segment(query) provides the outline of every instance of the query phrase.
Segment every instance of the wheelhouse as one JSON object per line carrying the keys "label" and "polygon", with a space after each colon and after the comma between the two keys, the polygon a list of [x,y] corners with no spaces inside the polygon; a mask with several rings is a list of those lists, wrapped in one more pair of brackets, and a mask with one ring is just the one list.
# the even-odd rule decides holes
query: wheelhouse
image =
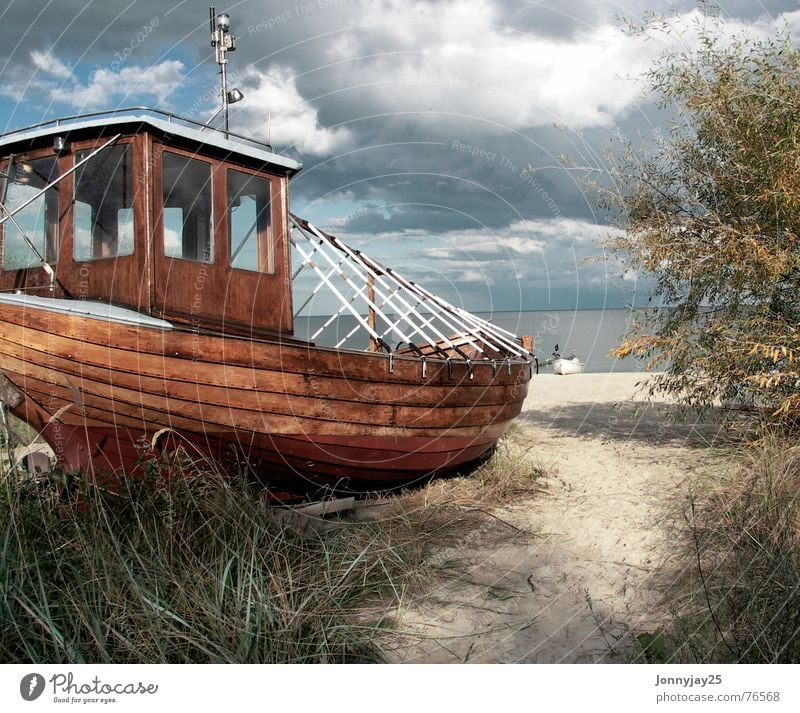
{"label": "wheelhouse", "polygon": [[291,335],[293,331],[289,242],[288,181],[302,167],[297,161],[275,154],[268,145],[147,108],[61,119],[7,134],[0,139],[0,200],[5,207],[0,233],[0,290],[38,296],[104,302],[200,329],[254,335]]}

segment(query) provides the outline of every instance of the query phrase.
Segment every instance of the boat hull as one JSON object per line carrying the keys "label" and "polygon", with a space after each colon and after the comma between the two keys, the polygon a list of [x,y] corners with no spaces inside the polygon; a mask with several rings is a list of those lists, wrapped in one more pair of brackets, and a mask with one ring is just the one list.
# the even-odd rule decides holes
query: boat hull
{"label": "boat hull", "polygon": [[42,432],[63,467],[91,472],[133,473],[142,467],[142,461],[180,446],[226,465],[243,467],[265,479],[301,489],[324,484],[354,489],[383,488],[420,480],[476,460],[491,447],[521,410],[531,373],[527,361],[462,364],[323,348],[297,342],[283,343],[160,328],[70,314],[57,314],[41,306],[3,304],[0,322],[0,369],[24,400],[13,406],[14,413]]}

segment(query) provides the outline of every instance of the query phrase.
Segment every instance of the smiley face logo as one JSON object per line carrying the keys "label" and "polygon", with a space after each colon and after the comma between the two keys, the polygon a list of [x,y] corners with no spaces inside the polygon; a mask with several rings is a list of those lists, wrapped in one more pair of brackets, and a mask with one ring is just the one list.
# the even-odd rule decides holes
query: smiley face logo
{"label": "smiley face logo", "polygon": [[33,701],[39,698],[44,691],[45,687],[45,680],[42,675],[35,673],[24,675],[20,683],[20,693],[23,699],[27,701]]}

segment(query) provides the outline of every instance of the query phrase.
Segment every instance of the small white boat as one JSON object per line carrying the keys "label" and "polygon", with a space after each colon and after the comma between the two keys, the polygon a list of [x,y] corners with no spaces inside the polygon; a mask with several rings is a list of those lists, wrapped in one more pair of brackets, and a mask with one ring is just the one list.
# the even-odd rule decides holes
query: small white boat
{"label": "small white boat", "polygon": [[586,365],[578,359],[574,350],[568,358],[560,356],[557,344],[553,353],[546,363],[552,365],[554,373],[560,375],[575,374],[582,373]]}
{"label": "small white boat", "polygon": [[575,357],[566,358],[562,358],[555,359],[552,363],[554,373],[562,375],[583,373],[585,366],[586,365]]}

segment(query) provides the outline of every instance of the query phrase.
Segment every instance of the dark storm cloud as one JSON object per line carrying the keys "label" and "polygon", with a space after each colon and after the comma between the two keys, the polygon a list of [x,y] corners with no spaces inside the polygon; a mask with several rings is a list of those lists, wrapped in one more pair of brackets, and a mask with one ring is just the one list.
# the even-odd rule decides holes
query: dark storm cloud
{"label": "dark storm cloud", "polygon": [[96,0],[45,2],[41,0],[11,0],[2,16],[0,24],[0,61],[24,64],[28,62],[30,50],[50,50],[73,63],[81,62],[89,64],[111,62],[115,52],[121,52],[133,42],[142,28],[156,18],[159,24],[152,34],[152,40],[138,43],[135,54],[139,61],[152,61],[176,45],[177,41],[199,29],[205,30],[207,25],[204,14],[197,14],[197,3],[193,4],[193,12],[188,12],[187,3],[170,11],[170,5],[153,0],[139,0],[120,3],[112,3]]}
{"label": "dark storm cloud", "polygon": [[614,10],[607,5],[589,0],[544,0],[540,2],[518,2],[514,0],[499,0],[498,5],[509,29],[551,37],[570,38],[577,32],[590,28],[600,22],[612,19]]}
{"label": "dark storm cloud", "polygon": [[[781,13],[795,11],[800,9],[800,4],[795,0],[721,0],[718,4],[721,15],[726,18],[751,21],[761,18],[777,18]],[[670,3],[671,7],[677,10],[688,10],[697,7],[697,3],[685,0],[681,2]],[[709,2],[709,7],[713,6]]]}
{"label": "dark storm cloud", "polygon": [[421,228],[472,227],[478,222],[490,228],[497,228],[519,218],[573,218],[594,219],[592,197],[586,194],[584,184],[588,171],[566,169],[560,161],[560,155],[571,156],[582,165],[591,161],[593,167],[598,167],[600,158],[590,142],[602,144],[605,131],[599,129],[586,132],[581,138],[567,129],[544,127],[521,132],[486,131],[478,122],[467,118],[445,123],[433,117],[419,116],[412,122],[398,127],[384,121],[376,121],[372,127],[361,127],[358,132],[360,151],[316,164],[312,159],[306,162],[307,170],[295,180],[295,198],[310,200],[345,191],[353,199],[383,206],[386,210],[355,214],[345,227],[353,232],[417,229]]}
{"label": "dark storm cloud", "polygon": [[[614,23],[623,19],[641,21],[649,10],[667,14],[691,10],[698,7],[697,0],[670,0],[666,2],[653,0],[632,0],[617,2],[594,2],[590,0],[497,0],[508,29],[546,36],[569,38],[601,23]],[[723,17],[747,21],[751,21],[761,18],[774,18],[784,12],[791,12],[800,8],[799,0],[720,0],[718,4]]]}

